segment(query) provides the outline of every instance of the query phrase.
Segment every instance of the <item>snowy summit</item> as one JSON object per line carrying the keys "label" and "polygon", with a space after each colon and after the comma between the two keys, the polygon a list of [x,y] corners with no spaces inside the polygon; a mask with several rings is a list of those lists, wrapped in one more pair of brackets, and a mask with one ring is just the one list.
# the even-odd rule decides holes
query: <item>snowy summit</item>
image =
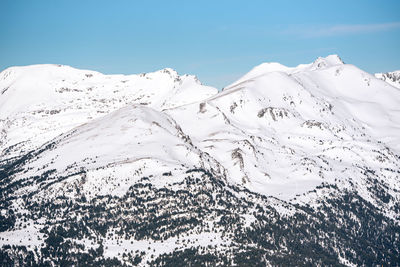
{"label": "snowy summit", "polygon": [[399,261],[400,193],[400,72],[371,75],[351,64],[346,64],[335,54],[295,67],[287,67],[278,63],[262,63],[221,91],[202,84],[193,75],[180,75],[172,69],[134,75],[105,75],[94,71],[77,69],[62,65],[37,65],[9,68],[0,73],[0,172],[1,184],[0,263],[5,265],[20,261],[26,264],[70,264],[85,258],[83,264],[118,265],[167,265],[179,260],[206,265],[305,265],[364,265],[377,264],[392,265]]}

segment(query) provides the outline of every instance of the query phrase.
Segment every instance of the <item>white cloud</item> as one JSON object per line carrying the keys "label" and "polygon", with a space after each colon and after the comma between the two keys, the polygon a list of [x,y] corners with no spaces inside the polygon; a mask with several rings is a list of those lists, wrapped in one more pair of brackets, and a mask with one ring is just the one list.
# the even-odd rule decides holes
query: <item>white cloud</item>
{"label": "white cloud", "polygon": [[299,35],[303,37],[309,38],[320,37],[325,37],[345,35],[354,34],[361,34],[379,32],[392,30],[396,29],[400,29],[400,22],[395,22],[391,23],[371,24],[348,24],[325,26],[303,27],[298,27],[290,29],[284,33],[288,34],[294,34]]}

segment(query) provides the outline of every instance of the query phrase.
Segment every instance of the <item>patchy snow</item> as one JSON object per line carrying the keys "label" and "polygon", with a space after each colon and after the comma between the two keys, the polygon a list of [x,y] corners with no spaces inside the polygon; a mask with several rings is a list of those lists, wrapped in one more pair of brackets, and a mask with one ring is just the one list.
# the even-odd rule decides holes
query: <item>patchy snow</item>
{"label": "patchy snow", "polygon": [[43,234],[39,232],[42,227],[41,225],[44,221],[35,221],[29,220],[25,222],[17,221],[16,223],[17,225],[21,224],[21,228],[19,229],[5,231],[0,233],[0,247],[5,245],[25,246],[29,248],[40,247],[43,242],[44,244],[44,238]]}
{"label": "patchy snow", "polygon": [[162,254],[167,253],[165,254],[194,247],[203,247],[214,246],[221,251],[225,247],[229,247],[230,241],[227,239],[222,237],[221,233],[215,232],[202,232],[204,233],[184,235],[177,237],[171,237],[164,241],[154,240],[128,240],[120,239],[116,240],[108,238],[104,243],[104,256],[110,258],[116,257],[121,259],[123,254],[130,252],[135,253],[136,251],[145,252],[145,256],[143,257],[142,262],[145,266],[147,261],[150,261]]}

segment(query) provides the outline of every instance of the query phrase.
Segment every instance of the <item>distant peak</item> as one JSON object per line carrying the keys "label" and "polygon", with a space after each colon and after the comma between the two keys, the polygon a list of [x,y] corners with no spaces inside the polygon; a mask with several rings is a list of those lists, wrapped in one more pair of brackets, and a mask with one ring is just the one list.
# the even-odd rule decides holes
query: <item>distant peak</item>
{"label": "distant peak", "polygon": [[338,65],[343,65],[344,63],[340,57],[338,55],[334,54],[335,55],[329,55],[326,57],[318,57],[312,64],[312,68],[315,69],[319,69],[333,66]]}
{"label": "distant peak", "polygon": [[389,72],[383,73],[375,73],[375,77],[382,80],[387,82],[393,86],[399,88],[400,88],[400,70],[398,70],[396,71]]}
{"label": "distant peak", "polygon": [[394,71],[382,73],[377,73],[377,74],[389,76],[392,75],[400,75],[400,70],[396,70]]}
{"label": "distant peak", "polygon": [[165,73],[170,75],[171,76],[179,76],[178,72],[175,70],[171,68],[165,68],[159,71],[161,73]]}
{"label": "distant peak", "polygon": [[254,69],[262,70],[264,72],[283,71],[287,71],[290,68],[282,64],[275,62],[265,62],[267,63],[263,63],[255,67]]}
{"label": "distant peak", "polygon": [[343,60],[336,54],[331,54],[333,55],[329,55],[325,58],[328,60],[332,62],[336,62],[336,64],[344,64]]}

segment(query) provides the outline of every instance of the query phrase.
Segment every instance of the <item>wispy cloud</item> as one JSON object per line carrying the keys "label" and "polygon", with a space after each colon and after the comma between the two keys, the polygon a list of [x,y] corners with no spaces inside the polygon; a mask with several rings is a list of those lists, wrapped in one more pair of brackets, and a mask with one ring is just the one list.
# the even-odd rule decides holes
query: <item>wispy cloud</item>
{"label": "wispy cloud", "polygon": [[393,23],[369,24],[343,24],[339,25],[319,26],[298,26],[291,28],[284,32],[286,34],[294,34],[303,37],[307,38],[326,37],[346,35],[355,34],[363,34],[379,32],[388,31],[398,29],[400,29],[400,22],[391,22]]}

